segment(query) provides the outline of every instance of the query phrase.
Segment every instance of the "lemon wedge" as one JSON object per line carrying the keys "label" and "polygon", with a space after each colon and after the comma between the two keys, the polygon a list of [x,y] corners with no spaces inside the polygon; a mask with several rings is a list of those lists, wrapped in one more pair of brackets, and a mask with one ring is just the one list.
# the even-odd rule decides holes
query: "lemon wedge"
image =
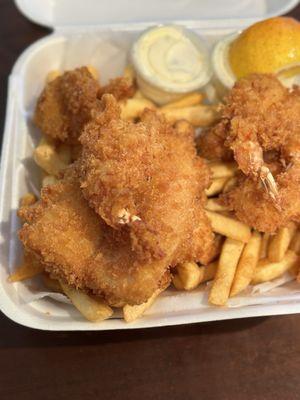
{"label": "lemon wedge", "polygon": [[252,73],[273,73],[280,70],[284,67],[291,64],[300,63],[300,23],[293,18],[283,17],[276,17],[256,23],[245,30],[231,43],[229,50],[229,63],[234,74],[238,78],[244,77]]}

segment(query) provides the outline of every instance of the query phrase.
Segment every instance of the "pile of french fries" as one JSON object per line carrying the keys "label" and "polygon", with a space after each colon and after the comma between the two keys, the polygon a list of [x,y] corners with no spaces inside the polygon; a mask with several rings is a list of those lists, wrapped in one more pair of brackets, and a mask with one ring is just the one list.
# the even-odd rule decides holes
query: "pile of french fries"
{"label": "pile of french fries", "polygon": [[201,283],[211,281],[209,297],[209,303],[218,306],[225,306],[229,298],[237,295],[245,290],[248,286],[270,281],[281,276],[287,271],[296,276],[299,263],[300,247],[300,232],[293,223],[286,227],[279,229],[277,233],[273,235],[258,232],[232,217],[226,207],[218,202],[218,196],[227,191],[235,184],[237,168],[236,163],[227,163],[215,162],[209,164],[213,178],[210,186],[206,191],[208,199],[206,206],[206,213],[211,223],[214,232],[225,237],[218,259],[207,266],[200,266],[195,263],[185,263],[176,267],[176,272],[173,278],[173,284],[179,290],[193,290]]}
{"label": "pile of french fries", "polygon": [[[272,280],[289,271],[294,274],[300,252],[300,233],[294,225],[280,229],[276,235],[272,236],[254,231],[248,226],[230,216],[227,209],[217,201],[217,197],[220,193],[224,193],[235,185],[237,166],[233,163],[210,163],[213,180],[206,192],[208,199],[206,206],[206,212],[215,233],[225,238],[218,259],[205,267],[193,262],[187,262],[177,266],[173,276],[173,284],[177,290],[193,290],[203,283],[211,281],[209,300],[211,304],[219,306],[226,305],[227,300],[245,290],[249,285]],[[217,107],[202,104],[204,97],[201,93],[191,93],[180,99],[162,107],[158,107],[137,90],[134,97],[120,103],[122,116],[125,120],[134,120],[138,118],[146,107],[154,109],[161,113],[172,123],[185,120],[195,127],[203,127],[211,125],[217,117]],[[25,253],[23,264],[8,278],[12,282],[17,282],[42,274],[44,284],[49,290],[62,293],[68,297],[72,303],[87,320],[97,322],[104,320],[112,316],[113,310],[104,300],[87,294],[66,284],[65,282],[54,279],[44,272],[42,265],[31,255]],[[70,147],[66,145],[57,146],[49,139],[43,137],[34,151],[33,158],[44,174],[41,184],[42,187],[54,184],[57,180],[60,172],[72,162],[72,152]],[[123,308],[123,317],[126,322],[131,322],[141,317],[164,289],[158,289],[144,304],[132,306],[127,304]],[[21,205],[31,205],[37,200],[33,194],[29,193],[21,198]],[[124,77],[134,80],[134,72],[130,66],[124,70]],[[53,71],[48,74],[46,81],[49,82],[60,75],[60,71]],[[92,67],[88,67],[94,77],[98,80],[98,72]],[[184,123],[181,128],[186,129]]]}

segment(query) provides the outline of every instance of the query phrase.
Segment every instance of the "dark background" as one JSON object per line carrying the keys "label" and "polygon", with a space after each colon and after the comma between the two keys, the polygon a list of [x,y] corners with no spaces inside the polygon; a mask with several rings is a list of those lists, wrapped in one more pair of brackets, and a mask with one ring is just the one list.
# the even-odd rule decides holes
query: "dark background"
{"label": "dark background", "polygon": [[[257,318],[134,331],[90,332],[43,332],[16,325],[0,313],[0,400],[24,399],[34,399],[80,399],[93,397],[103,400],[170,399],[241,400],[289,400],[300,399],[300,315]],[[17,12],[12,1],[0,0],[0,118],[2,135],[6,102],[7,79],[16,57],[30,44],[50,32],[46,29],[34,25]],[[290,15],[300,18],[300,5]]]}

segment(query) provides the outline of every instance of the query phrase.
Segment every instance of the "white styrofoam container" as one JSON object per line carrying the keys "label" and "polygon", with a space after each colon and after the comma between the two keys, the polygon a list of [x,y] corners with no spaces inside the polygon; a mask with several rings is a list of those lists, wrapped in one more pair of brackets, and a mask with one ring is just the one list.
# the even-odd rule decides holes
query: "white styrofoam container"
{"label": "white styrofoam container", "polygon": [[[126,62],[126,50],[122,55],[111,52],[108,59],[105,51],[106,41],[127,50],[139,33],[149,26],[164,22],[180,23],[200,34],[210,47],[223,36],[249,25],[257,20],[285,13],[297,4],[299,0],[200,0],[164,0],[147,2],[140,0],[55,0],[16,0],[17,6],[28,18],[36,22],[53,28],[53,33],[27,48],[16,62],[9,78],[9,85],[6,118],[2,152],[0,176],[0,307],[2,312],[16,322],[26,326],[46,330],[99,330],[141,328],[256,316],[296,313],[300,312],[300,302],[287,295],[277,296],[271,304],[255,304],[238,308],[223,309],[207,306],[199,312],[195,306],[195,302],[189,307],[188,297],[183,298],[182,309],[171,302],[174,291],[168,290],[161,301],[169,301],[170,307],[168,311],[161,312],[159,307],[154,306],[143,318],[132,324],[127,324],[119,317],[96,324],[84,320],[70,304],[58,303],[48,297],[29,303],[23,303],[21,294],[24,283],[11,284],[7,282],[8,275],[15,267],[21,255],[21,246],[17,238],[17,231],[20,227],[16,212],[20,198],[31,186],[28,174],[32,167],[30,157],[38,135],[30,120],[34,104],[44,84],[45,77],[50,70],[61,68],[73,68],[80,65],[93,64],[100,69],[102,81],[119,74]],[[93,50],[87,44],[90,37]],[[113,62],[118,55],[118,62]]]}

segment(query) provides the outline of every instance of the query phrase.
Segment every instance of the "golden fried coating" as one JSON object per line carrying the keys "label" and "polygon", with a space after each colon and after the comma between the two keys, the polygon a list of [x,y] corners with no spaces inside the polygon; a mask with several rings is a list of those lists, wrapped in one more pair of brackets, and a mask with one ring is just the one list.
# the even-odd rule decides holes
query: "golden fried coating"
{"label": "golden fried coating", "polygon": [[35,255],[42,263],[47,271],[55,278],[63,279],[70,284],[83,290],[101,296],[107,300],[110,305],[138,304],[147,300],[158,287],[165,286],[170,279],[167,258],[149,263],[138,262],[135,252],[131,249],[131,245],[128,235],[123,232],[114,230],[106,225],[101,219],[88,205],[81,192],[71,167],[67,176],[56,184],[42,189],[41,200],[33,205],[22,207],[19,214],[26,222],[18,234],[26,250]]}
{"label": "golden fried coating", "polygon": [[66,72],[52,81],[47,83],[38,100],[35,112],[34,119],[35,124],[41,129],[42,133],[56,140],[70,144],[74,144],[78,143],[78,137],[84,125],[91,118],[91,110],[97,107],[98,100],[97,95],[100,88],[98,81],[94,79],[86,66],[75,70]]}
{"label": "golden fried coating", "polygon": [[200,139],[200,153],[212,158],[227,159],[228,151],[234,156],[239,168],[244,174],[239,181],[238,185],[224,196],[224,200],[242,221],[263,232],[275,232],[279,227],[287,225],[290,220],[298,222],[300,213],[300,187],[298,183],[300,174],[300,91],[298,87],[291,89],[285,88],[275,76],[264,74],[255,74],[238,81],[230,92],[222,109],[221,121],[214,126],[207,135]]}
{"label": "golden fried coating", "polygon": [[246,175],[258,169],[255,163],[261,163],[262,152],[272,150],[281,151],[289,138],[300,134],[300,92],[298,87],[290,90],[283,86],[275,76],[267,74],[253,74],[237,82],[229,93],[221,110],[222,119],[199,140],[199,151],[202,156],[209,159],[215,158],[228,159],[228,152],[232,151],[241,169]]}
{"label": "golden fried coating", "polygon": [[[226,204],[230,210],[234,211],[238,219],[259,231],[263,232],[274,233],[281,227],[287,226],[290,220],[300,224],[300,166],[298,161],[286,171],[275,174],[275,168],[271,169],[275,176],[279,188],[280,198],[280,206],[278,207],[272,200],[266,192],[261,182],[244,176],[241,176],[237,185],[229,192],[222,196],[222,202]],[[278,165],[276,169],[278,172]]]}
{"label": "golden fried coating", "polygon": [[107,85],[102,87],[99,91],[98,96],[100,98],[105,94],[111,94],[119,101],[124,100],[131,97],[135,94],[136,88],[134,83],[128,78],[122,77],[117,77],[119,78],[111,79]]}
{"label": "golden fried coating", "polygon": [[[221,121],[214,126],[200,141],[200,153],[210,159],[215,154],[217,158],[224,158],[222,148],[232,150],[241,170],[246,174],[255,173],[263,162],[262,153],[271,150],[283,151],[288,141],[296,135],[299,136],[300,128],[300,92],[298,87],[290,90],[283,86],[275,76],[266,74],[254,74],[238,81],[228,95],[222,108],[222,114]],[[201,146],[205,150],[201,153]]]}
{"label": "golden fried coating", "polygon": [[196,144],[199,155],[205,159],[214,161],[216,160],[231,161],[233,158],[233,154],[231,150],[227,146],[226,148],[224,144],[226,137],[226,128],[225,130],[226,122],[222,121],[212,128],[201,133],[196,140]]}
{"label": "golden fried coating", "polygon": [[206,263],[210,253],[213,240],[212,229],[203,209],[206,198],[203,190],[209,185],[209,171],[202,159],[196,155],[195,147],[191,130],[178,131],[152,110],[146,110],[137,124],[120,119],[120,109],[113,96],[105,95],[102,99],[104,111],[86,126],[80,138],[83,147],[82,154],[77,167],[83,193],[89,203],[108,225],[115,229],[128,232],[132,247],[137,253],[140,259],[148,262],[165,258],[169,259],[171,265],[186,261],[199,261]]}

